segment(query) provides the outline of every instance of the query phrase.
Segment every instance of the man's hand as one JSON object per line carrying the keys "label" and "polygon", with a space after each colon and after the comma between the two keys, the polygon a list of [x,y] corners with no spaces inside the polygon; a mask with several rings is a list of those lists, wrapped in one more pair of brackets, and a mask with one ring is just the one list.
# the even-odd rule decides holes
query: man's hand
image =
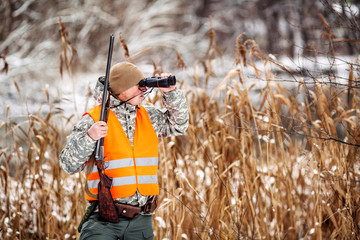
{"label": "man's hand", "polygon": [[106,136],[107,134],[108,126],[107,128],[107,123],[103,121],[98,121],[91,126],[87,132],[88,135],[94,140],[99,140],[101,138]]}
{"label": "man's hand", "polygon": [[[176,86],[174,85],[169,86],[171,87],[165,88],[160,88],[159,86],[158,90],[159,89],[163,92],[165,93],[168,92],[175,90]],[[161,73],[160,77],[162,78],[166,78],[172,75],[171,73]],[[157,74],[154,76],[159,77],[159,75]]]}

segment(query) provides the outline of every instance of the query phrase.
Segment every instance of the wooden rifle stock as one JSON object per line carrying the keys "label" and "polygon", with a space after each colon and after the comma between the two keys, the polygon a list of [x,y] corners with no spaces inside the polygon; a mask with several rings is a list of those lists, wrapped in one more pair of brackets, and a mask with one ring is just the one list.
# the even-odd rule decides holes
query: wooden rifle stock
{"label": "wooden rifle stock", "polygon": [[[95,159],[98,170],[100,181],[98,185],[98,193],[99,219],[103,221],[115,223],[120,221],[116,210],[110,190],[112,186],[113,179],[105,174],[104,161],[104,138],[100,138],[97,142],[95,150]],[[107,122],[108,115],[110,110],[109,78],[113,46],[114,38],[113,33],[110,37],[110,41],[108,55],[107,63],[106,72],[104,83],[104,88],[101,107],[100,118],[99,120],[102,121]]]}

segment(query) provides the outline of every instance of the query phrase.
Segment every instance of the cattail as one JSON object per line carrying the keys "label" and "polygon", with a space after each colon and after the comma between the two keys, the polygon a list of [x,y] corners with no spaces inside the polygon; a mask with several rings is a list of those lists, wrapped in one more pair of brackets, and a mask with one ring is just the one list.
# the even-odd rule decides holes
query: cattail
{"label": "cattail", "polygon": [[[71,67],[76,51],[73,47],[71,43],[67,38],[69,34],[62,22],[61,19],[61,17],[59,17],[59,32],[61,39],[62,48],[62,52],[60,54],[60,72],[61,78],[63,75],[63,64],[65,63],[66,68],[69,73],[70,76],[72,76],[72,72]],[[70,60],[68,57],[67,49],[71,50],[70,51]]]}
{"label": "cattail", "polygon": [[180,69],[185,69],[187,67],[184,62],[179,52],[177,51],[176,50],[177,58],[177,63],[178,61],[177,66],[177,68]]}
{"label": "cattail", "polygon": [[210,50],[213,45],[215,41],[216,34],[214,29],[213,27],[212,16],[209,17],[210,21],[209,37],[210,42],[209,40],[208,50],[207,48],[207,54],[205,55],[208,55],[210,51]]}
{"label": "cattail", "polygon": [[323,25],[325,29],[325,32],[322,32],[321,37],[322,38],[329,41],[329,51],[333,57],[334,55],[335,57],[335,50],[333,44],[333,39],[337,37],[336,36],[331,30],[331,28],[329,24],[326,20],[324,16],[320,13],[318,15],[320,18]]}
{"label": "cattail", "polygon": [[244,32],[237,37],[236,44],[235,61],[235,65],[239,65],[241,63],[241,59],[242,61],[244,66],[246,67],[246,58],[247,50],[245,46],[242,42],[244,34]]}
{"label": "cattail", "polygon": [[119,32],[119,39],[122,47],[124,51],[124,56],[125,58],[130,60],[131,63],[135,64],[133,60],[130,58],[130,54],[125,40],[123,37],[122,39],[121,32]]}
{"label": "cattail", "polygon": [[324,31],[321,35],[324,39],[329,39],[337,37],[335,35],[331,30],[331,28],[329,24],[325,18],[320,12],[318,15],[325,29],[325,33]]}
{"label": "cattail", "polygon": [[244,45],[249,47],[247,48],[250,49],[249,54],[249,56],[254,56],[258,58],[259,59],[263,59],[263,55],[262,52],[257,44],[254,40],[249,40],[245,41]]}

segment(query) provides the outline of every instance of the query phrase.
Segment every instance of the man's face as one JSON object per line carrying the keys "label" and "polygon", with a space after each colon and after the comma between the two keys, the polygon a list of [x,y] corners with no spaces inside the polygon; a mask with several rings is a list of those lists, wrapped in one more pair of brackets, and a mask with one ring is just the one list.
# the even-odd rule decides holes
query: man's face
{"label": "man's face", "polygon": [[144,92],[146,91],[146,87],[139,87],[139,85],[136,85],[122,92],[117,96],[119,100],[124,101],[129,100],[127,99],[133,98],[127,102],[128,104],[135,105],[139,105],[144,99]]}

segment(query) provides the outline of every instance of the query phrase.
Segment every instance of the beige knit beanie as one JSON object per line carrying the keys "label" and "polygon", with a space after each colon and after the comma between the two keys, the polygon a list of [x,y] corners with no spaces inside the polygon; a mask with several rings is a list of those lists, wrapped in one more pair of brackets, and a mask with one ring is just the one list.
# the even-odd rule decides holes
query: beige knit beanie
{"label": "beige knit beanie", "polygon": [[112,67],[110,71],[109,81],[111,90],[115,95],[120,93],[128,89],[133,86],[138,85],[139,81],[145,78],[143,73],[142,73],[140,69],[133,64],[128,62],[120,62],[113,66]]}

